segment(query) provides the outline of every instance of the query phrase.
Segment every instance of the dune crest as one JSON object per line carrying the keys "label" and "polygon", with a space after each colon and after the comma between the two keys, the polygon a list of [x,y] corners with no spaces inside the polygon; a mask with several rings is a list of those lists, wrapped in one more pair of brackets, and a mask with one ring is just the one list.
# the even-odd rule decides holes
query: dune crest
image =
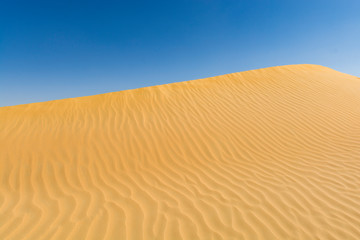
{"label": "dune crest", "polygon": [[345,239],[360,239],[360,79],[325,67],[314,65],[290,65],[230,74],[210,78],[91,96],[0,108],[0,239],[62,239],[145,239]]}

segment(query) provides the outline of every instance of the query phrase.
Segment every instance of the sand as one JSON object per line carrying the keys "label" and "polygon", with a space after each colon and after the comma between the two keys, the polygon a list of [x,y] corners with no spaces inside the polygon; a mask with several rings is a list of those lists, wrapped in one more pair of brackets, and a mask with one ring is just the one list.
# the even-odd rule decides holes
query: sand
{"label": "sand", "polygon": [[290,65],[249,71],[197,80],[91,96],[0,108],[0,240],[25,239],[29,240],[68,239],[115,239],[143,240],[162,239],[205,239],[360,239],[360,79],[325,67],[314,65]]}

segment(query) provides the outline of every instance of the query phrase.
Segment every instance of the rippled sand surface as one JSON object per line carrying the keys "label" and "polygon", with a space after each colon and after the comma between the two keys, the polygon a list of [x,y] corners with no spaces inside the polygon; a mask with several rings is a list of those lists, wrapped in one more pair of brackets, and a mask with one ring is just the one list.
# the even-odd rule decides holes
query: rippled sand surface
{"label": "rippled sand surface", "polygon": [[8,240],[17,239],[37,240],[126,239],[131,240],[176,239],[235,239],[360,239],[360,79],[325,67],[313,65],[291,65],[236,73],[210,78],[92,96],[0,108],[0,239]]}

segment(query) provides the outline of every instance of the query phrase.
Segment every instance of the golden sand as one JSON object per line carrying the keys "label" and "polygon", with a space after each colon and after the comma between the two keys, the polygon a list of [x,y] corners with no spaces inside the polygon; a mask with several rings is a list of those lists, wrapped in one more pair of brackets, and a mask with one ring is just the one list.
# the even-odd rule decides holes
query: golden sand
{"label": "golden sand", "polygon": [[91,96],[0,108],[0,240],[93,239],[135,240],[220,239],[360,239],[360,79],[318,65],[291,65],[237,73],[204,79]]}

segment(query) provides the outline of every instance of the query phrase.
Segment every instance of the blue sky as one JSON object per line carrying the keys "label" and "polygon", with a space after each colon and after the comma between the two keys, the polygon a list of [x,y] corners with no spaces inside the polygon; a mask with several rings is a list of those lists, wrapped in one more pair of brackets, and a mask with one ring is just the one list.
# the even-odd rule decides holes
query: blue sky
{"label": "blue sky", "polygon": [[280,65],[307,63],[323,65],[360,77],[360,1],[356,0],[321,1],[267,0],[236,0],[124,1],[82,1],[76,0],[50,1],[0,0],[0,106],[5,106],[90,95],[214,76],[229,73]]}

